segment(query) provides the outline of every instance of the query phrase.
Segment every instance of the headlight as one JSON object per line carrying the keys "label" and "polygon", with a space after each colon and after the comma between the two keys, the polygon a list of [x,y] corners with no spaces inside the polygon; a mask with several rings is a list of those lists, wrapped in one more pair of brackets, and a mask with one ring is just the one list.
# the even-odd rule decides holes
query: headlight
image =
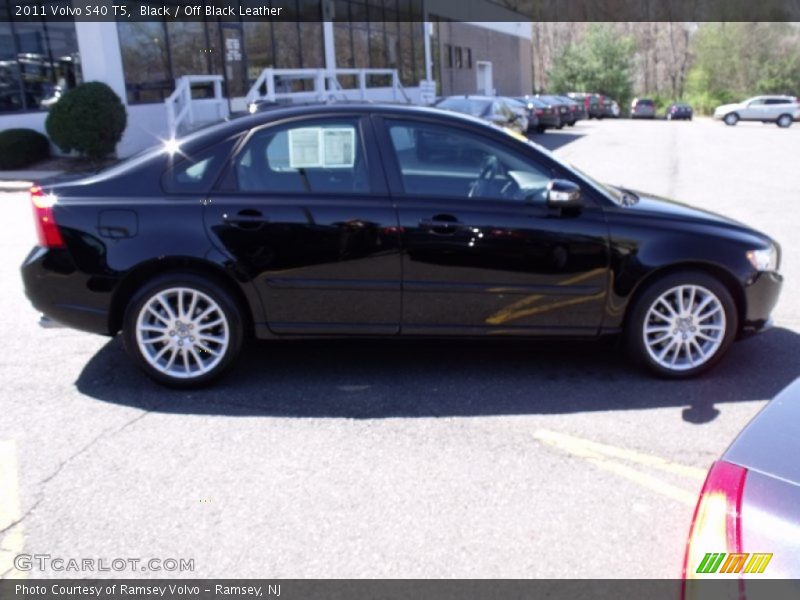
{"label": "headlight", "polygon": [[778,252],[776,247],[773,245],[765,249],[752,250],[747,252],[747,258],[756,270],[761,271],[776,271],[778,267]]}

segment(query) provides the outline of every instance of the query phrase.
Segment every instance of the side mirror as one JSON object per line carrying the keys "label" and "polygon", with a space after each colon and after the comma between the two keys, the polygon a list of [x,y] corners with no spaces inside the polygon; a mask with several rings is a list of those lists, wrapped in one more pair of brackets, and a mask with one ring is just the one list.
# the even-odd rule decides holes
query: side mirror
{"label": "side mirror", "polygon": [[579,186],[571,181],[560,179],[555,179],[548,182],[546,199],[548,207],[557,208],[571,208],[581,206],[581,190]]}

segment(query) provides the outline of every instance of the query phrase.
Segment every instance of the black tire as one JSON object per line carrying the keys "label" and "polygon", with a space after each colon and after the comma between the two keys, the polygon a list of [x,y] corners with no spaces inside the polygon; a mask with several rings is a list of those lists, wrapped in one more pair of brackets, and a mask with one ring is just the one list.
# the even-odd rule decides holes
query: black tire
{"label": "black tire", "polygon": [[[661,377],[671,379],[684,379],[698,375],[712,368],[722,357],[735,339],[738,329],[738,315],[735,302],[727,287],[716,278],[706,273],[698,271],[682,271],[666,275],[652,282],[639,294],[630,310],[624,335],[627,349],[633,360],[653,373]],[[651,308],[661,296],[678,286],[698,286],[713,294],[719,302],[724,313],[724,328],[717,347],[705,361],[694,367],[678,366],[674,368],[668,368],[658,362],[651,354],[645,341],[645,321]],[[675,329],[674,334],[669,331],[663,332],[681,343],[680,333]],[[686,356],[684,351],[679,348],[675,356]],[[669,337],[664,345],[670,345]]]}
{"label": "black tire", "polygon": [[[182,272],[172,272],[155,277],[143,285],[133,296],[127,305],[123,319],[122,335],[125,348],[135,364],[154,380],[163,385],[174,388],[185,389],[202,387],[219,378],[233,363],[241,350],[244,334],[242,311],[234,297],[227,290],[212,279],[194,273]],[[189,362],[184,350],[183,359],[187,375],[180,377],[163,372],[151,365],[140,347],[137,335],[137,321],[145,306],[152,301],[155,295],[172,288],[184,288],[195,291],[214,302],[221,311],[220,321],[225,323],[219,327],[227,326],[227,344],[219,355],[201,352],[202,356],[217,361],[206,372],[188,375],[192,362],[199,367],[196,360]],[[195,334],[201,329],[199,324]],[[167,343],[155,348],[163,348]],[[175,337],[174,330],[169,333]]]}
{"label": "black tire", "polygon": [[793,118],[790,114],[785,114],[778,117],[776,122],[777,126],[783,128],[787,128],[791,126],[793,122]]}
{"label": "black tire", "polygon": [[728,113],[723,119],[726,125],[730,126],[734,126],[739,122],[739,117],[737,113]]}

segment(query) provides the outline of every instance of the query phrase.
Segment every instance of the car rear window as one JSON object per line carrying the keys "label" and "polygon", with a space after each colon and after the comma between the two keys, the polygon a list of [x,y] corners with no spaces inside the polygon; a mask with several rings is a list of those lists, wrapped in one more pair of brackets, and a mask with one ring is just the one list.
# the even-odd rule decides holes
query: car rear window
{"label": "car rear window", "polygon": [[485,111],[489,104],[489,101],[482,101],[454,98],[444,100],[437,105],[438,108],[459,112],[475,116],[481,116]]}
{"label": "car rear window", "polygon": [[647,99],[641,99],[637,101],[637,105],[648,106],[653,106],[654,103],[653,100]]}

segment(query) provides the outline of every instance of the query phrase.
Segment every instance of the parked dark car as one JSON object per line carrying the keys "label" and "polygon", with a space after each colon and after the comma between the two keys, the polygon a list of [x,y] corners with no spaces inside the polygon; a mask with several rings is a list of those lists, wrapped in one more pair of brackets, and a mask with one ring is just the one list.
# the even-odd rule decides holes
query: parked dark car
{"label": "parked dark car", "polygon": [[782,285],[777,244],[768,237],[734,221],[695,208],[597,182],[559,160],[538,145],[475,118],[435,109],[366,103],[278,108],[221,123],[153,149],[92,176],[33,187],[31,194],[39,242],[23,262],[22,275],[27,296],[45,316],[67,326],[109,336],[120,332],[133,361],[158,382],[177,387],[204,385],[230,367],[248,336],[264,339],[323,336],[597,337],[622,334],[633,357],[663,377],[691,377],[713,366],[737,337],[765,327]]}
{"label": "parked dark car", "polygon": [[727,576],[732,578],[731,594],[723,597],[737,598],[794,597],[797,591],[795,586],[789,596],[770,590],[749,589],[751,579],[770,579],[797,580],[800,576],[800,565],[796,559],[800,551],[800,512],[800,461],[800,439],[796,429],[800,414],[800,377],[770,401],[743,430],[718,461],[712,465],[698,500],[686,548],[683,573],[685,588],[683,598],[690,600],[712,597],[722,598],[721,589],[717,588],[712,592],[703,586],[708,580]]}
{"label": "parked dark car", "polygon": [[684,103],[673,103],[666,108],[665,117],[668,120],[693,120],[693,111],[692,107]]}
{"label": "parked dark car", "polygon": [[522,132],[527,130],[527,120],[521,118],[522,115],[515,112],[504,99],[491,96],[450,96],[435,104],[436,108],[457,112],[477,117],[499,126],[506,127]]}
{"label": "parked dark car", "polygon": [[642,118],[651,119],[655,118],[656,112],[655,102],[651,99],[647,98],[635,98],[631,104],[631,118]]}
{"label": "parked dark car", "polygon": [[587,118],[586,110],[583,104],[578,102],[567,96],[556,95],[555,98],[563,102],[568,107],[568,117],[565,123],[570,126],[574,126],[577,121]]}
{"label": "parked dark car", "polygon": [[606,112],[604,104],[604,96],[594,93],[581,93],[573,92],[567,94],[567,96],[578,102],[583,103],[588,117],[590,119],[601,119],[606,116]]}
{"label": "parked dark car", "polygon": [[548,105],[556,111],[560,118],[560,123],[555,127],[560,130],[565,125],[569,124],[571,117],[571,113],[569,105],[564,101],[555,96],[549,95],[537,95],[536,97]]}
{"label": "parked dark car", "polygon": [[556,108],[536,97],[532,96],[518,97],[517,99],[526,104],[530,109],[534,111],[538,121],[536,129],[539,133],[543,133],[548,129],[555,128],[559,129],[563,127],[560,114]]}

